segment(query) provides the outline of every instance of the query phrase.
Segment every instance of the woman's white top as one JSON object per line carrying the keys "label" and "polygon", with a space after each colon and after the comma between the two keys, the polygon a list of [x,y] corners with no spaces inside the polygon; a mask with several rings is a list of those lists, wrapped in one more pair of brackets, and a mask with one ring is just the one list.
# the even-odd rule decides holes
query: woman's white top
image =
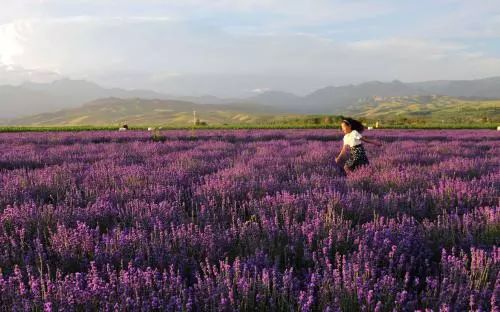
{"label": "woman's white top", "polygon": [[343,141],[344,145],[348,145],[351,147],[361,144],[363,142],[361,141],[362,135],[356,130],[352,130],[352,131],[344,135]]}

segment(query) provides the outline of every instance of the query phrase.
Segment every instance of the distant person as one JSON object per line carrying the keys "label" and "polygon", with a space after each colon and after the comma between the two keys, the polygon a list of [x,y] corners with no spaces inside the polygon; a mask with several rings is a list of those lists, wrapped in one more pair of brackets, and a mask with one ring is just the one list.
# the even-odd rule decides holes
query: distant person
{"label": "distant person", "polygon": [[341,121],[341,129],[344,134],[342,151],[335,159],[336,163],[342,166],[342,163],[346,157],[348,148],[350,151],[350,157],[343,164],[343,168],[347,174],[347,172],[351,172],[360,166],[369,164],[369,162],[362,142],[372,143],[379,146],[383,145],[381,143],[368,139],[360,134],[366,129],[360,121],[351,118],[347,118]]}
{"label": "distant person", "polygon": [[119,128],[119,131],[127,131],[129,129],[127,124],[124,124],[123,126]]}

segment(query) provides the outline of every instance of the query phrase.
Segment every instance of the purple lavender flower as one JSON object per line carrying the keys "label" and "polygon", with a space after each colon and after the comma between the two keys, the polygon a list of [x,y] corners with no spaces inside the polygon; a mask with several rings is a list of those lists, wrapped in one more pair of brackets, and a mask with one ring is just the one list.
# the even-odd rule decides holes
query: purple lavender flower
{"label": "purple lavender flower", "polygon": [[33,310],[228,311],[269,310],[293,311],[398,310],[436,311],[499,311],[500,293],[499,203],[500,151],[498,133],[489,130],[419,131],[374,130],[373,135],[387,142],[387,148],[366,147],[371,165],[346,177],[340,174],[334,160],[341,135],[332,129],[316,130],[214,130],[198,132],[194,141],[189,131],[169,131],[164,142],[152,142],[148,133],[131,131],[123,133],[93,131],[76,133],[0,133],[0,300],[4,309],[20,311]]}

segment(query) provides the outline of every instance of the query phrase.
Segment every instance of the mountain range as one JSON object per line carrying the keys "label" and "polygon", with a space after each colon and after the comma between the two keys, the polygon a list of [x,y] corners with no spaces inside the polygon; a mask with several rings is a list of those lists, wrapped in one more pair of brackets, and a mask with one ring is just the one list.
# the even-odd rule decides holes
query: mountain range
{"label": "mountain range", "polygon": [[55,81],[51,83],[37,83],[27,82],[18,86],[0,86],[0,118],[13,118],[64,109],[75,108],[87,102],[106,97],[129,98],[139,97],[140,98],[165,98],[165,95],[153,91],[143,90],[126,90],[115,88],[104,88],[94,83],[88,81],[63,79]]}
{"label": "mountain range", "polygon": [[315,91],[305,96],[301,97],[289,93],[272,91],[264,93],[249,99],[250,102],[269,105],[275,107],[285,108],[296,113],[341,113],[354,107],[360,103],[364,103],[366,99],[373,97],[434,95],[460,97],[479,98],[491,98],[495,99],[500,98],[500,77],[494,77],[485,79],[473,80],[458,80],[434,81],[411,83],[404,83],[397,80],[390,82],[384,82],[374,81],[362,83],[357,85],[333,86],[326,87]]}
{"label": "mountain range", "polygon": [[[0,86],[0,119],[5,124],[18,124],[31,120],[49,117],[51,113],[68,116],[72,109],[85,110],[98,104],[113,105],[113,109],[119,111],[115,105],[128,105],[132,103],[143,105],[153,105],[150,100],[157,100],[156,104],[168,109],[191,116],[193,109],[207,112],[212,111],[257,114],[341,114],[346,112],[359,111],[359,107],[370,101],[374,97],[409,97],[432,95],[486,99],[500,99],[500,77],[473,80],[445,80],[407,83],[396,80],[391,82],[372,81],[355,85],[329,86],[315,91],[304,96],[278,91],[267,91],[245,99],[238,98],[228,99],[211,96],[176,96],[148,90],[127,90],[116,88],[105,88],[89,81],[64,79],[48,83],[37,83],[27,82],[18,86]],[[131,112],[129,108],[125,111]]]}
{"label": "mountain range", "polygon": [[278,119],[281,114],[271,107],[252,103],[251,106],[244,103],[203,105],[185,101],[135,98],[124,99],[111,97],[96,100],[85,104],[79,107],[67,109],[25,117],[16,118],[11,124],[46,126],[59,125],[63,126],[72,125],[114,125],[118,126],[122,124],[139,125],[191,125],[195,117],[192,112],[195,111],[197,119],[212,124],[220,124],[229,123],[233,124],[246,123],[256,123],[267,122]]}

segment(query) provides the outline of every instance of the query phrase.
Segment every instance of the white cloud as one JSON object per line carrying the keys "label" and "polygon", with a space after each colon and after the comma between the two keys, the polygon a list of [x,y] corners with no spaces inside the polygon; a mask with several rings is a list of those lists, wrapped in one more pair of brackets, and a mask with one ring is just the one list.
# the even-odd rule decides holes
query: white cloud
{"label": "white cloud", "polygon": [[474,1],[464,0],[454,0],[450,1],[444,1],[444,3],[455,3],[454,8],[445,12],[445,14],[432,15],[423,23],[418,23],[418,29],[412,30],[411,35],[417,35],[429,38],[438,38],[451,40],[462,39],[500,39],[500,4],[498,0],[478,0]]}
{"label": "white cloud", "polygon": [[24,51],[23,44],[24,39],[22,35],[25,30],[24,27],[27,25],[20,23],[10,23],[12,24],[0,25],[0,64],[8,65],[12,65],[16,64],[14,58],[19,55],[22,55]]}
{"label": "white cloud", "polygon": [[251,92],[256,93],[262,93],[272,90],[269,88],[256,88],[252,90],[251,91]]}
{"label": "white cloud", "polygon": [[17,85],[27,81],[44,83],[53,81],[58,79],[65,78],[59,73],[53,72],[36,69],[26,69],[18,66],[10,65],[0,65],[0,85]]}
{"label": "white cloud", "polygon": [[[0,43],[9,48],[2,51],[2,63],[7,64],[16,64],[26,68],[37,68],[51,72],[60,72],[71,77],[90,79],[110,85],[159,89],[174,93],[213,93],[221,95],[237,95],[252,89],[256,85],[266,85],[270,88],[303,93],[338,81],[355,82],[374,79],[384,80],[401,79],[410,81],[432,79],[465,78],[497,75],[499,71],[499,58],[485,56],[479,51],[470,50],[462,44],[433,40],[397,38],[361,40],[344,42],[309,34],[293,34],[243,35],[229,34],[219,29],[200,29],[187,22],[164,19],[159,24],[157,19],[141,18],[138,24],[136,18],[120,19],[114,18],[74,17],[65,19],[49,20],[37,19],[20,21],[0,27],[7,36],[0,38]],[[224,78],[233,75],[247,78],[229,80]]]}
{"label": "white cloud", "polygon": [[[17,67],[35,69],[32,73],[57,73],[42,75],[44,79],[61,75],[92,80],[109,85],[143,88],[154,88],[174,93],[187,93],[233,95],[266,89],[256,86],[302,93],[330,84],[341,84],[373,79],[384,80],[400,79],[409,81],[435,79],[452,79],[475,78],[500,74],[500,57],[458,38],[494,38],[500,28],[500,12],[493,5],[493,1],[480,1],[486,8],[475,8],[466,1],[445,1],[457,4],[458,9],[445,16],[441,15],[419,21],[416,29],[410,30],[402,26],[400,32],[390,33],[389,29],[376,27],[376,21],[386,21],[398,16],[401,4],[390,1],[368,1],[230,0],[203,1],[199,0],[172,1],[146,0],[121,0],[119,8],[112,0],[48,0],[40,2],[36,0],[7,0],[8,11],[0,11],[0,65],[4,64],[2,81],[6,81],[7,69]],[[14,73],[16,82],[22,78],[29,79],[29,69]],[[347,35],[338,27],[357,30],[354,36]]]}

